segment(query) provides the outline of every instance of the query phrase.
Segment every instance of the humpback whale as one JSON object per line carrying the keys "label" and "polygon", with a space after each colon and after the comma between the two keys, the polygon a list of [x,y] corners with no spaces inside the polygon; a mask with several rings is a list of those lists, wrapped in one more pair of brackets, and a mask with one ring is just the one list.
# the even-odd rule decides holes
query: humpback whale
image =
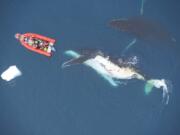
{"label": "humpback whale", "polygon": [[62,68],[68,67],[72,65],[79,64],[83,64],[92,68],[93,69],[101,76],[106,80],[113,86],[115,87],[119,86],[120,82],[120,80],[124,80],[137,79],[145,82],[146,83],[145,88],[145,93],[148,94],[150,93],[153,87],[157,88],[158,89],[162,89],[163,93],[163,102],[166,104],[168,104],[170,92],[170,88],[167,80],[163,79],[150,79],[148,78],[140,72],[141,71],[136,68],[136,63],[134,63],[130,61],[121,59],[121,58],[116,61],[111,59],[110,57],[105,55],[102,51],[90,51],[90,52],[87,50],[79,52],[72,50],[69,50],[65,51],[66,56],[67,55],[73,57],[73,58],[67,61],[62,64]]}
{"label": "humpback whale", "polygon": [[143,17],[131,17],[133,18],[128,18],[114,19],[110,21],[110,25],[111,27],[127,33],[134,35],[136,38],[145,40],[150,41],[159,41],[167,43],[175,43],[176,41],[174,37],[172,37],[171,33],[164,27],[160,24],[156,22],[155,22]]}

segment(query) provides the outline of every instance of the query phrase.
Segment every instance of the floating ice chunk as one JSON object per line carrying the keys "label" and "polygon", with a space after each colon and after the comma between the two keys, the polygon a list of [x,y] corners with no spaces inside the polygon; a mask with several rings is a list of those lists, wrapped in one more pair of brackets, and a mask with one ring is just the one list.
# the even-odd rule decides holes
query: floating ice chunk
{"label": "floating ice chunk", "polygon": [[6,81],[10,81],[15,78],[22,75],[21,71],[15,66],[17,65],[13,65],[11,66],[1,74],[1,78]]}

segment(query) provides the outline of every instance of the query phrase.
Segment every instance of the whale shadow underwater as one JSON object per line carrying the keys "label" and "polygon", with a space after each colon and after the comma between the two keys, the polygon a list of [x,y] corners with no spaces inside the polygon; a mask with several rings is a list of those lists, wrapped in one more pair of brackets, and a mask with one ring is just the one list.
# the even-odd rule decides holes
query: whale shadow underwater
{"label": "whale shadow underwater", "polygon": [[124,51],[126,51],[135,44],[138,40],[145,41],[146,43],[150,43],[151,45],[155,44],[153,45],[161,44],[171,46],[176,46],[176,40],[169,31],[169,30],[160,23],[157,22],[146,18],[141,16],[137,16],[133,17],[127,18],[114,19],[109,22],[109,26],[114,29],[127,34],[133,36],[134,38],[126,47]]}

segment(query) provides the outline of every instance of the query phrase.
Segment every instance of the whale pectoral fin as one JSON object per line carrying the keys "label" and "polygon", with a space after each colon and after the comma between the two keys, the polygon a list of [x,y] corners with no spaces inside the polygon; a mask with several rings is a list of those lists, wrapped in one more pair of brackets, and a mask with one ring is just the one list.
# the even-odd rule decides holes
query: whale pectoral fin
{"label": "whale pectoral fin", "polygon": [[77,58],[74,58],[68,61],[63,63],[62,65],[62,69],[63,68],[74,65],[79,64],[81,64],[90,58],[85,56],[81,56]]}

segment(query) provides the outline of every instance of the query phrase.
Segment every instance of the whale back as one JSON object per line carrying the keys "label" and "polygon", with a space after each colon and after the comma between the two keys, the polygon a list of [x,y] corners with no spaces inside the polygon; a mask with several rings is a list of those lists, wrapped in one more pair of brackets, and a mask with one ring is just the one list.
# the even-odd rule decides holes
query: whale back
{"label": "whale back", "polygon": [[111,27],[130,34],[133,35],[138,38],[141,39],[149,41],[158,41],[170,43],[174,43],[175,41],[175,40],[169,31],[161,24],[143,17],[131,17],[133,18],[121,19],[115,19],[109,22]]}

